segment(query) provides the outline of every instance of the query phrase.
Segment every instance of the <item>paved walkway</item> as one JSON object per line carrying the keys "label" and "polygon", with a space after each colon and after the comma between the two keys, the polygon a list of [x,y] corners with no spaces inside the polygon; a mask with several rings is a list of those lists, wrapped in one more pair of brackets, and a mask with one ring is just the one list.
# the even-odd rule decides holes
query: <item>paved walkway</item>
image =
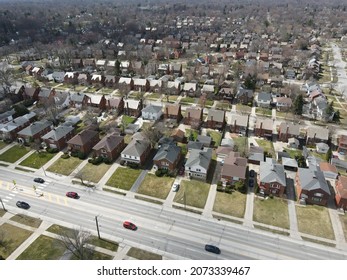
{"label": "paved walkway", "polygon": [[10,168],[15,168],[20,163],[24,160],[29,157],[33,154],[37,152],[34,150],[32,150],[30,151],[22,157],[15,162],[9,165]]}
{"label": "paved walkway", "polygon": [[112,164],[112,165],[104,175],[101,179],[96,185],[97,188],[101,188],[106,185],[107,182],[116,170],[120,165],[119,164],[115,162],[115,163]]}
{"label": "paved walkway", "polygon": [[202,215],[206,217],[211,217],[212,219],[212,215],[213,207],[214,203],[217,192],[217,184],[212,184],[210,188],[210,190],[207,199]]}

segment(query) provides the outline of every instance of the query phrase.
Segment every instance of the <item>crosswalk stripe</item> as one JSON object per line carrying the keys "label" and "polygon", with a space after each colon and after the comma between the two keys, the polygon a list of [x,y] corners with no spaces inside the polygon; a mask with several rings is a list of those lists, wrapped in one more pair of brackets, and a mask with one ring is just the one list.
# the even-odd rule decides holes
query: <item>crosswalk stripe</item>
{"label": "crosswalk stripe", "polygon": [[9,202],[9,200],[7,199],[3,199],[4,202]]}
{"label": "crosswalk stripe", "polygon": [[56,197],[57,203],[60,203],[60,200],[58,196]]}

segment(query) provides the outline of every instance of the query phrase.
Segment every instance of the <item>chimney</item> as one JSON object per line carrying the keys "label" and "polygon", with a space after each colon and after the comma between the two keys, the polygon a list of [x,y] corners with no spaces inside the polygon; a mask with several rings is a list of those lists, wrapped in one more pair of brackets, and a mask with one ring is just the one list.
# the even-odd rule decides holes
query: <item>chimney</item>
{"label": "chimney", "polygon": [[263,130],[262,129],[263,123],[261,121],[260,126],[260,137],[263,133]]}
{"label": "chimney", "polygon": [[166,115],[167,119],[169,115],[168,111],[168,107],[166,107]]}
{"label": "chimney", "polygon": [[233,132],[236,132],[236,122],[237,122],[235,118],[234,123],[234,127]]}
{"label": "chimney", "polygon": [[190,112],[188,110],[188,119],[190,119]]}
{"label": "chimney", "polygon": [[289,127],[287,124],[286,134],[285,139],[286,137],[286,141],[288,141],[288,139]]}

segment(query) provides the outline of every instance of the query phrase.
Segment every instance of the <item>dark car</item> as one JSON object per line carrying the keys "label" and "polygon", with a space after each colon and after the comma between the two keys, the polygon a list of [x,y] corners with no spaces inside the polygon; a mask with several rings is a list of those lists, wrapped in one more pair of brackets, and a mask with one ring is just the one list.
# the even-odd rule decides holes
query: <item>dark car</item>
{"label": "dark car", "polygon": [[44,179],[40,178],[36,178],[35,177],[34,182],[40,183],[44,183],[45,182]]}
{"label": "dark car", "polygon": [[138,229],[136,228],[138,227],[134,224],[128,221],[126,221],[123,223],[123,227],[127,229],[134,230]]}
{"label": "dark car", "polygon": [[74,198],[75,199],[79,197],[78,194],[79,193],[73,192],[67,192],[66,195],[67,197]]}
{"label": "dark car", "polygon": [[250,177],[254,177],[255,176],[255,172],[252,168],[252,171],[251,169],[249,173]]}
{"label": "dark car", "polygon": [[208,244],[205,245],[205,250],[209,252],[216,253],[214,254],[219,254],[221,253],[220,249],[216,246]]}
{"label": "dark car", "polygon": [[23,209],[29,209],[30,207],[31,206],[27,203],[23,201],[17,201],[16,206]]}
{"label": "dark car", "polygon": [[185,172],[185,168],[183,165],[179,170],[179,175],[182,176],[183,176]]}
{"label": "dark car", "polygon": [[252,187],[250,188],[254,187],[254,180],[253,179],[249,179],[249,187]]}

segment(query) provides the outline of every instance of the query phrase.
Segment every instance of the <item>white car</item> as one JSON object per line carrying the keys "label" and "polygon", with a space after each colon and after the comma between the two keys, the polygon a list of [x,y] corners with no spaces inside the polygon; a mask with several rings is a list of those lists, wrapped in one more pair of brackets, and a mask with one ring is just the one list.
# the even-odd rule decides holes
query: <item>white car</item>
{"label": "white car", "polygon": [[174,183],[172,187],[172,191],[175,192],[177,192],[179,189],[179,185],[180,187],[179,183]]}

